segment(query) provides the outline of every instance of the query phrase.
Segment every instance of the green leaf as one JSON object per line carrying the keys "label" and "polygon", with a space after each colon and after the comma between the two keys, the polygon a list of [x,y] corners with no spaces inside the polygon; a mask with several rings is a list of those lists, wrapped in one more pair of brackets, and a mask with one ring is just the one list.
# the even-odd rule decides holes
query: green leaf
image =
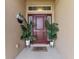
{"label": "green leaf", "polygon": [[48,36],[51,41],[54,40],[58,39],[57,38],[57,32],[59,31],[58,24],[56,23],[52,23],[50,24],[47,19],[45,22],[45,28],[46,26]]}

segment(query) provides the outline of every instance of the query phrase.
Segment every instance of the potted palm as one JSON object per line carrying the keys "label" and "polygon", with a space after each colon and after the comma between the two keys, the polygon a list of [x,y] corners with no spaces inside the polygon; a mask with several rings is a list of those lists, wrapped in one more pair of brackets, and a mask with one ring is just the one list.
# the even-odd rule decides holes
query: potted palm
{"label": "potted palm", "polygon": [[25,41],[27,46],[30,45],[30,39],[31,41],[30,36],[31,38],[31,32],[29,26],[28,28],[29,25],[29,23],[27,27],[26,27],[23,25],[21,25],[22,32],[21,39],[22,40],[24,40]]}
{"label": "potted palm", "polygon": [[47,34],[50,42],[50,46],[54,46],[53,47],[55,46],[55,42],[57,38],[57,32],[59,31],[58,24],[56,23],[52,23],[50,24],[47,19],[45,22],[45,25],[47,29]]}
{"label": "potted palm", "polygon": [[18,13],[16,17],[19,24],[20,24],[22,32],[21,30],[22,34],[21,37],[22,38],[20,39],[25,41],[27,46],[30,45],[30,41],[32,41],[34,37],[32,34],[32,22],[30,22],[30,23],[26,21],[26,20],[21,13]]}

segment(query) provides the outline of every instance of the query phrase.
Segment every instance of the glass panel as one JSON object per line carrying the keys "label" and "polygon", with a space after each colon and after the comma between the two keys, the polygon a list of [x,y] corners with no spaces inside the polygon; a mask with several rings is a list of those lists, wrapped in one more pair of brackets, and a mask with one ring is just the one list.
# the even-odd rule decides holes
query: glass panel
{"label": "glass panel", "polygon": [[29,7],[29,10],[37,10],[37,7]]}
{"label": "glass panel", "polygon": [[43,10],[51,10],[51,6],[31,6],[27,9],[31,11],[34,10],[38,10],[39,8]]}
{"label": "glass panel", "polygon": [[43,18],[41,17],[37,17],[37,29],[43,29]]}
{"label": "glass panel", "polygon": [[32,22],[32,16],[29,16],[29,24],[30,22],[31,20]]}
{"label": "glass panel", "polygon": [[51,16],[47,16],[47,20],[49,21],[50,25],[52,20]]}
{"label": "glass panel", "polygon": [[42,7],[44,11],[45,10],[51,10],[51,7],[49,6],[44,7],[46,6]]}
{"label": "glass panel", "polygon": [[36,20],[34,16],[33,23],[34,27],[33,27],[35,31],[36,27]]}

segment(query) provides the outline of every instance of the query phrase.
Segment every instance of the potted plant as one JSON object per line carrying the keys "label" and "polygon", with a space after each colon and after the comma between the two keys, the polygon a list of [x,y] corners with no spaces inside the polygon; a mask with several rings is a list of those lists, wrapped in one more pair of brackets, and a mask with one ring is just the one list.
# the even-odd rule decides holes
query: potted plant
{"label": "potted plant", "polygon": [[58,24],[56,23],[52,23],[50,24],[47,19],[45,22],[45,25],[47,29],[47,34],[50,42],[50,46],[54,46],[53,47],[55,46],[55,42],[57,38],[57,32],[59,31]]}
{"label": "potted plant", "polygon": [[[21,39],[22,40],[24,40],[25,41],[27,46],[30,45],[30,42],[31,38],[30,40],[31,34],[31,33],[27,25],[27,29],[24,25],[21,25],[22,32]],[[29,24],[28,23],[28,25],[29,25]]]}
{"label": "potted plant", "polygon": [[17,18],[19,24],[20,22],[21,30],[22,30],[21,33],[22,31],[21,40],[24,40],[25,41],[27,46],[30,45],[30,41],[32,41],[34,37],[32,34],[32,27],[33,23],[31,21],[30,23],[26,21],[26,20],[21,13],[18,13],[16,18]]}

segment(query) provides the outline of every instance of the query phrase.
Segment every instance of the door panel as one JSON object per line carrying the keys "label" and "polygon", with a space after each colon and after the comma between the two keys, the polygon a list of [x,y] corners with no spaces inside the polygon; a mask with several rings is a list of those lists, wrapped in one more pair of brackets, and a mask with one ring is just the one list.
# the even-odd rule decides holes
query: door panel
{"label": "door panel", "polygon": [[37,17],[36,22],[37,20],[37,24],[35,25],[37,25],[37,29],[43,29],[43,17]]}

